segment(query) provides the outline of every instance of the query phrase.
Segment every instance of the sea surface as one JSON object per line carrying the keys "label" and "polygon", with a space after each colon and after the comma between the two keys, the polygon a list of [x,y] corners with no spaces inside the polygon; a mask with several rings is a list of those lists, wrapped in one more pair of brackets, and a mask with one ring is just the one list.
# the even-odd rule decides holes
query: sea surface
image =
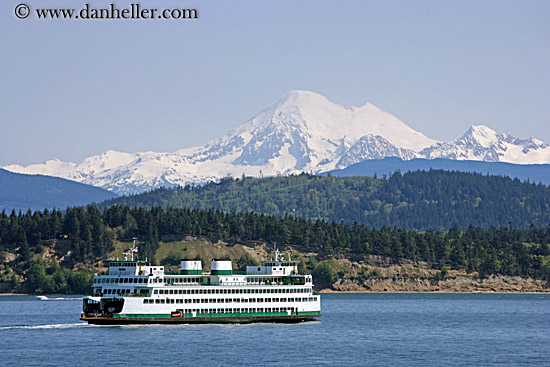
{"label": "sea surface", "polygon": [[322,317],[319,321],[295,324],[197,325],[91,326],[79,321],[82,300],[74,297],[50,296],[45,301],[33,296],[0,296],[0,366],[326,366],[550,366],[550,295],[420,294],[323,294],[322,299]]}

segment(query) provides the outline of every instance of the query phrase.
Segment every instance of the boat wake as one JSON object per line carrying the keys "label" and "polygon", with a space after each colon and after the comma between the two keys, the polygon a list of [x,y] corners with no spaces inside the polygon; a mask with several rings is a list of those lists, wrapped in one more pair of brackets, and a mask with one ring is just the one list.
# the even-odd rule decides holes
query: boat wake
{"label": "boat wake", "polygon": [[82,300],[82,298],[80,297],[54,297],[40,296],[36,296],[39,300],[46,301],[51,301],[56,300],[54,301],[61,300],[73,301],[76,300]]}
{"label": "boat wake", "polygon": [[87,325],[89,324],[80,322],[78,323],[57,324],[35,325],[20,325],[4,326],[0,326],[0,330],[17,329],[62,329],[80,327],[89,326]]}

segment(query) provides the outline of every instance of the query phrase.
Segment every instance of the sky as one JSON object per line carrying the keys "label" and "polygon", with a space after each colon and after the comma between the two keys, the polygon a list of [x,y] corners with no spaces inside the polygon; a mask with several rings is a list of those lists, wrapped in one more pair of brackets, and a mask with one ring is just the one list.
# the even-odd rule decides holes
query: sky
{"label": "sky", "polygon": [[132,1],[48,0],[25,0],[32,13],[27,19],[17,19],[13,12],[20,1],[9,0],[0,2],[0,165],[40,163],[53,158],[76,162],[110,149],[128,152],[149,151],[166,152],[201,145],[242,124],[290,90],[296,89],[311,90],[347,107],[371,103],[393,114],[413,128],[434,139],[448,141],[462,136],[471,125],[484,124],[495,130],[523,138],[534,136],[550,144],[550,1],[312,1],[265,1],[133,0],[144,8],[196,8],[200,17],[194,20],[38,20],[32,10],[36,8],[55,7],[82,8],[87,1],[95,7],[106,7],[112,2],[119,8],[128,7]]}

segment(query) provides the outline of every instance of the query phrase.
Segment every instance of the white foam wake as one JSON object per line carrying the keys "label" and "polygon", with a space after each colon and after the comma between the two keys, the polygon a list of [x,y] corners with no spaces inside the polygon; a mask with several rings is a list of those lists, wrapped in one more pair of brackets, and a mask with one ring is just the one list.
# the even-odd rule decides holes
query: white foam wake
{"label": "white foam wake", "polygon": [[67,300],[71,301],[78,300],[82,300],[82,298],[80,297],[55,297],[39,296],[35,296],[40,300],[44,301],[61,300]]}
{"label": "white foam wake", "polygon": [[87,325],[89,324],[80,322],[78,323],[57,324],[35,325],[22,325],[4,326],[0,326],[0,330],[15,329],[61,329],[78,327],[89,326]]}

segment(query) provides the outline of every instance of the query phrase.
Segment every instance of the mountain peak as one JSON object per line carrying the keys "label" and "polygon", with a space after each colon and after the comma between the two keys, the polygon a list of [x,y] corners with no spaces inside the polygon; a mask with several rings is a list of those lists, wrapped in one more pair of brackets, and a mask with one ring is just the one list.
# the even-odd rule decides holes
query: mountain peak
{"label": "mountain peak", "polygon": [[550,162],[550,148],[544,143],[534,138],[523,140],[512,136],[506,133],[499,133],[484,125],[472,125],[461,138],[445,143],[438,143],[420,152],[420,154],[430,159],[439,158],[445,158],[463,160],[478,160],[490,162],[506,162],[520,164],[542,164]]}
{"label": "mountain peak", "polygon": [[462,137],[462,139],[472,139],[478,142],[481,146],[488,147],[495,143],[499,141],[499,136],[503,135],[500,134],[488,127],[484,125],[472,125],[466,132]]}
{"label": "mountain peak", "polygon": [[313,107],[314,108],[321,108],[325,105],[331,105],[338,106],[330,101],[325,97],[317,93],[311,91],[303,90],[292,90],[287,92],[268,108],[267,110],[278,111],[283,110],[294,109],[298,108],[305,109]]}
{"label": "mountain peak", "polygon": [[298,90],[291,90],[285,93],[281,98],[281,99],[290,100],[294,99],[295,100],[301,98],[321,98],[325,100],[327,100],[328,99],[324,96],[315,92],[307,90],[302,90],[296,89]]}

